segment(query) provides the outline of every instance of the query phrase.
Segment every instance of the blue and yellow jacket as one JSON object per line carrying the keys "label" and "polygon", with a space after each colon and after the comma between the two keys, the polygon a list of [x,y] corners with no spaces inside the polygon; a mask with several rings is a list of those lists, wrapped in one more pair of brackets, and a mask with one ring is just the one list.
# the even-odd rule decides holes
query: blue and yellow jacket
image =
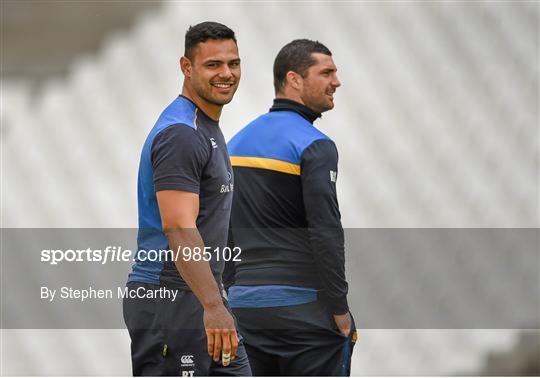
{"label": "blue and yellow jacket", "polygon": [[232,138],[228,145],[234,171],[235,185],[231,218],[232,241],[242,249],[242,257],[228,273],[226,285],[245,288],[273,285],[277,287],[314,289],[340,314],[348,311],[347,298],[348,285],[345,278],[344,257],[344,240],[336,192],[338,155],[336,147],[332,140],[313,126],[313,121],[319,116],[308,108],[291,100],[276,99],[270,111],[254,120]]}

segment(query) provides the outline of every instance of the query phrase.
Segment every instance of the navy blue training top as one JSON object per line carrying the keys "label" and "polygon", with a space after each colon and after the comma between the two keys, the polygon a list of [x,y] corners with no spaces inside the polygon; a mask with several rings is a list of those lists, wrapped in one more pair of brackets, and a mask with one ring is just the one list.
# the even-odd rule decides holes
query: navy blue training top
{"label": "navy blue training top", "polygon": [[[217,122],[205,115],[195,104],[185,97],[179,96],[164,110],[149,134],[144,144],[141,155],[138,178],[138,209],[139,219],[138,242],[138,255],[127,281],[157,284],[185,289],[189,288],[178,272],[170,255],[165,259],[169,245],[163,230],[156,196],[156,192],[163,190],[175,190],[199,193],[199,212],[196,222],[197,227],[205,244],[213,251],[227,247],[228,231],[232,200],[233,182],[232,169],[225,140]],[[220,287],[223,268],[223,259],[212,258],[209,265]],[[158,251],[161,258],[156,261],[149,261],[149,250]]]}

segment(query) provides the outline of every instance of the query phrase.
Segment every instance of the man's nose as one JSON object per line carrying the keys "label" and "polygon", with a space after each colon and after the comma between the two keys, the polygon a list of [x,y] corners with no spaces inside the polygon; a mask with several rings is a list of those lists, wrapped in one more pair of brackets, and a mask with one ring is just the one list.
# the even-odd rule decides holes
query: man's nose
{"label": "man's nose", "polygon": [[231,70],[228,65],[224,64],[222,69],[219,74],[220,77],[224,79],[229,79],[233,76]]}

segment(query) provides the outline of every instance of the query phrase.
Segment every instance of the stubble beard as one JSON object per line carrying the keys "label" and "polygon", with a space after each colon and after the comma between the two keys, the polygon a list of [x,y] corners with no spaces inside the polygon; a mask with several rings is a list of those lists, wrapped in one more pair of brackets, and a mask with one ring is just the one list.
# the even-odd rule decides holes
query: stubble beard
{"label": "stubble beard", "polygon": [[[334,106],[333,102],[329,100],[324,101],[322,98],[320,100],[316,98],[314,98],[310,101],[306,101],[306,106],[310,108],[312,110],[317,113],[323,113],[327,111],[332,109]],[[326,96],[326,94],[323,95]]]}
{"label": "stubble beard", "polygon": [[223,106],[231,102],[233,98],[236,91],[236,87],[234,90],[230,95],[230,97],[219,97],[212,95],[212,90],[213,86],[209,84],[208,83],[208,88],[201,89],[198,93],[199,97],[200,97],[207,102],[213,105],[222,106]]}

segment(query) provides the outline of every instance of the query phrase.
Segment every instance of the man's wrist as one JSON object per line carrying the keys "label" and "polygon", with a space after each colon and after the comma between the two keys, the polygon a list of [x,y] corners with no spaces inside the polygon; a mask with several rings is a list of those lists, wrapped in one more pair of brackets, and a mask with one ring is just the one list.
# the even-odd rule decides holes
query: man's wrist
{"label": "man's wrist", "polygon": [[223,301],[220,295],[216,297],[214,298],[215,297],[210,298],[207,300],[202,301],[202,303],[201,303],[205,311],[206,310],[213,310],[219,307],[219,306],[223,306]]}

